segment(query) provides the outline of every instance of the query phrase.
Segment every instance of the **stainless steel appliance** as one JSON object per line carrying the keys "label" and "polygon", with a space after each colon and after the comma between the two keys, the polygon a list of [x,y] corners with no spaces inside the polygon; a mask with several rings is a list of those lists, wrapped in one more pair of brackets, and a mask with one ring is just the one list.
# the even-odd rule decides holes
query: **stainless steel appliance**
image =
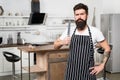
{"label": "stainless steel appliance", "polygon": [[120,14],[102,14],[101,17],[101,29],[103,33],[107,40],[108,40],[109,44],[113,45],[113,46],[112,50],[111,55],[108,62],[106,66],[106,70],[109,72],[113,73],[120,72],[120,35],[119,37],[120,31]]}

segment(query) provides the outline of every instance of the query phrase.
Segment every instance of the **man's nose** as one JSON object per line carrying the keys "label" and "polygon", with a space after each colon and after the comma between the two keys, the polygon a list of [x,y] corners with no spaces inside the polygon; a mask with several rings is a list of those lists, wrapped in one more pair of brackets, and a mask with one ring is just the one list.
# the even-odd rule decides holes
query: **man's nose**
{"label": "man's nose", "polygon": [[81,19],[81,16],[79,14],[78,19]]}

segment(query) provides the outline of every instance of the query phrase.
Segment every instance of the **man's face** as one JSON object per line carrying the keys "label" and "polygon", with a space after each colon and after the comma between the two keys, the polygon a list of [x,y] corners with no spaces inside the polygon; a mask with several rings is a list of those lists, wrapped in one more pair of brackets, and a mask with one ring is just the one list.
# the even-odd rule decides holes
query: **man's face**
{"label": "man's face", "polygon": [[84,30],[83,29],[85,28],[87,20],[87,15],[85,10],[83,9],[79,9],[77,10],[76,10],[74,14],[75,16],[75,21],[78,29]]}

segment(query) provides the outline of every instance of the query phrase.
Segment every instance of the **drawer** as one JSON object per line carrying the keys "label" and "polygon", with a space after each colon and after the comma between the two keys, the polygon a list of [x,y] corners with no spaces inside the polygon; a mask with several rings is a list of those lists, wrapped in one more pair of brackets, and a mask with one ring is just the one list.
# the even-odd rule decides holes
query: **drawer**
{"label": "drawer", "polygon": [[59,53],[55,53],[49,54],[49,59],[55,59],[58,58],[56,59],[63,58],[67,58],[68,56],[68,52],[63,52],[65,53],[61,52],[57,52]]}

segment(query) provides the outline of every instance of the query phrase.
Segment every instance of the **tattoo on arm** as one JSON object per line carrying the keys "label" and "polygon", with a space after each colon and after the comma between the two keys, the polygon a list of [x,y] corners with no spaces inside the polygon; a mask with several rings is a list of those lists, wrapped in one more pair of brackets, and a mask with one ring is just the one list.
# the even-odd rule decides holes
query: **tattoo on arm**
{"label": "tattoo on arm", "polygon": [[105,59],[105,57],[109,58],[110,57],[110,53],[106,52],[104,52],[103,56]]}
{"label": "tattoo on arm", "polygon": [[104,52],[103,57],[102,63],[106,64],[110,56],[110,53],[106,52]]}

